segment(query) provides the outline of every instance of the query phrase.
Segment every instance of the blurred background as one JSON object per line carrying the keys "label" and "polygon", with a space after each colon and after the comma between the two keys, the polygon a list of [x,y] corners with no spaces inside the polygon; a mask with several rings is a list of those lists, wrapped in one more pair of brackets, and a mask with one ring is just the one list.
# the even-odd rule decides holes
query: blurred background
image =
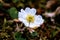
{"label": "blurred background", "polygon": [[[60,40],[60,0],[0,0],[0,40]],[[36,31],[32,33],[31,33],[25,28],[24,30],[24,26],[25,26],[22,22],[18,21],[18,12],[21,11],[19,10],[23,8],[24,10],[26,7],[35,8],[37,11],[36,15],[42,15],[42,16],[45,21],[44,20],[44,24],[40,25],[42,26],[40,27],[34,30],[36,30]]]}

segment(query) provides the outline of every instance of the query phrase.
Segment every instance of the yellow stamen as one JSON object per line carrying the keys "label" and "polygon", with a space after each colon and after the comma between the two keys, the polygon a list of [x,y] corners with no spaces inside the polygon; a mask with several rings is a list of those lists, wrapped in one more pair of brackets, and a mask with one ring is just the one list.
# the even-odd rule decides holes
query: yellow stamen
{"label": "yellow stamen", "polygon": [[34,22],[34,18],[35,19],[33,15],[29,14],[26,16],[26,20],[29,22]]}

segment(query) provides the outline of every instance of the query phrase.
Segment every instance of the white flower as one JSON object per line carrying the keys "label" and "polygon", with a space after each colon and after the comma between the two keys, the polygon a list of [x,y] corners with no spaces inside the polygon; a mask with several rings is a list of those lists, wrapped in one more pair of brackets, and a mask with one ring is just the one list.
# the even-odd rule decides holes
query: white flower
{"label": "white flower", "polygon": [[26,27],[35,28],[36,28],[43,24],[44,20],[43,20],[41,15],[35,15],[36,13],[36,9],[32,8],[31,10],[28,6],[25,10],[21,9],[21,12],[18,13],[18,19],[22,22],[23,22]]}

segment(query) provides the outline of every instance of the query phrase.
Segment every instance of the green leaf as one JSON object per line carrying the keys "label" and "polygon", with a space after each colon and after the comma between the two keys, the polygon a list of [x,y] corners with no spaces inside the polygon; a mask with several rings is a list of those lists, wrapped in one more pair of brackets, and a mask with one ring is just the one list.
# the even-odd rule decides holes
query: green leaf
{"label": "green leaf", "polygon": [[25,40],[27,39],[23,38],[21,33],[20,32],[16,32],[15,35],[15,40]]}
{"label": "green leaf", "polygon": [[9,13],[11,17],[11,18],[16,19],[14,18],[18,18],[18,12],[16,8],[14,7],[13,7],[9,9]]}

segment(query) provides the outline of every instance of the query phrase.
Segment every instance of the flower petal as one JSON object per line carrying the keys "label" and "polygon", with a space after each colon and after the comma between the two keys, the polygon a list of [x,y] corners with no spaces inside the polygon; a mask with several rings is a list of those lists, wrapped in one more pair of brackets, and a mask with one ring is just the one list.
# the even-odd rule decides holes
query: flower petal
{"label": "flower petal", "polygon": [[21,9],[21,13],[25,14],[23,15],[28,14],[22,9]]}
{"label": "flower petal", "polygon": [[39,25],[42,25],[44,21],[45,20],[43,20],[41,15],[35,15],[35,19],[34,23],[30,23],[29,26],[31,28],[37,28],[41,26]]}
{"label": "flower petal", "polygon": [[23,18],[23,13],[19,12],[18,14],[18,18]]}
{"label": "flower petal", "polygon": [[23,20],[24,25],[27,27],[29,26],[29,23],[25,20]]}
{"label": "flower petal", "polygon": [[22,22],[24,19],[22,18],[18,18],[18,20]]}
{"label": "flower petal", "polygon": [[33,28],[37,26],[33,23],[30,23],[29,26],[31,28]]}
{"label": "flower petal", "polygon": [[43,24],[44,21],[41,15],[38,15],[35,21],[36,23],[37,21],[40,25]]}
{"label": "flower petal", "polygon": [[27,13],[22,9],[21,8],[21,12],[18,13],[18,18],[24,18],[25,20]]}
{"label": "flower petal", "polygon": [[31,9],[31,13],[35,15],[36,14],[36,10],[37,9],[33,8]]}
{"label": "flower petal", "polygon": [[27,13],[32,13],[30,11],[32,10],[28,7],[25,9],[26,14]]}
{"label": "flower petal", "polygon": [[31,14],[35,15],[36,13],[36,9],[32,8],[31,10],[28,6],[25,10],[26,13],[27,11],[27,14]]}
{"label": "flower petal", "polygon": [[37,23],[37,20],[40,25],[43,24],[44,21],[41,15],[38,15],[36,19],[37,19],[36,21]]}
{"label": "flower petal", "polygon": [[21,22],[22,20],[22,24],[23,22],[25,26],[28,27],[29,25],[29,23],[25,20],[22,18],[18,18]]}
{"label": "flower petal", "polygon": [[35,16],[35,19],[34,24],[37,26],[39,26],[43,24],[44,20],[43,20],[41,15],[37,15],[39,16]]}
{"label": "flower petal", "polygon": [[25,22],[24,21],[26,18],[26,14],[19,12],[18,15],[18,20],[20,20],[21,22]]}
{"label": "flower petal", "polygon": [[[18,17],[20,21],[20,19],[25,19],[25,17],[24,17],[25,15],[22,13],[21,12],[18,13]],[[23,15],[24,15],[24,16]]]}

